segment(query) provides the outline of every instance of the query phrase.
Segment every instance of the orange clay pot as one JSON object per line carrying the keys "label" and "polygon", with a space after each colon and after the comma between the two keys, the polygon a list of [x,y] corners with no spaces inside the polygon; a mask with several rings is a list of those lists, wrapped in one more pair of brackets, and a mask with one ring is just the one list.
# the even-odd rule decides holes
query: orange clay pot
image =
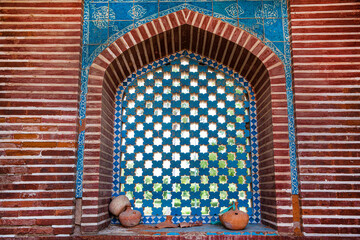
{"label": "orange clay pot", "polygon": [[230,210],[223,214],[219,216],[219,218],[221,222],[225,227],[226,228],[232,230],[240,230],[244,229],[247,225],[249,220],[249,218],[248,214],[238,209],[238,202],[236,202],[235,205],[235,210]]}
{"label": "orange clay pot", "polygon": [[119,216],[119,220],[123,227],[131,227],[135,226],[139,224],[141,219],[141,214],[139,211],[133,210],[132,211],[131,206],[127,206],[125,211],[120,214]]}
{"label": "orange clay pot", "polygon": [[167,217],[166,215],[166,220],[163,222],[156,225],[155,228],[160,228],[158,229],[167,228],[177,228],[178,226],[178,224],[174,224],[172,221],[172,216],[168,215]]}

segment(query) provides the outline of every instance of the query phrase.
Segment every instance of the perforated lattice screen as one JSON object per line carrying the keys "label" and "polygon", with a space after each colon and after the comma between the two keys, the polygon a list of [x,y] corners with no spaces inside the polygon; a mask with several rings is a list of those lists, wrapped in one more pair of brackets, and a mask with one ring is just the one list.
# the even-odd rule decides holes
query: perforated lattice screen
{"label": "perforated lattice screen", "polygon": [[120,192],[126,194],[129,198],[134,200],[135,209],[139,210],[145,216],[180,215],[185,216],[216,215],[233,201],[238,200],[242,210],[252,213],[251,164],[249,129],[249,110],[248,93],[238,81],[214,69],[187,58],[181,58],[139,77],[128,86],[124,93],[122,114],[121,149]]}

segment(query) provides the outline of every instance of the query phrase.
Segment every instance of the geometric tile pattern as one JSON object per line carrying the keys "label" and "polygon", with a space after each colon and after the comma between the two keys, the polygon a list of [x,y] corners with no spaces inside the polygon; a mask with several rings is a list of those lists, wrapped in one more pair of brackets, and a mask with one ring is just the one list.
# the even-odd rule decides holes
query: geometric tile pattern
{"label": "geometric tile pattern", "polygon": [[259,191],[257,169],[257,160],[256,121],[254,95],[247,83],[238,75],[211,60],[184,51],[160,60],[140,70],[120,86],[116,99],[114,150],[114,176],[113,195],[126,194],[132,202],[136,209],[143,213],[143,223],[154,223],[164,221],[164,215],[176,215],[174,222],[202,220],[205,224],[217,219],[217,214],[234,200],[239,200],[242,209],[249,213],[251,222],[256,223],[260,222],[259,205]]}

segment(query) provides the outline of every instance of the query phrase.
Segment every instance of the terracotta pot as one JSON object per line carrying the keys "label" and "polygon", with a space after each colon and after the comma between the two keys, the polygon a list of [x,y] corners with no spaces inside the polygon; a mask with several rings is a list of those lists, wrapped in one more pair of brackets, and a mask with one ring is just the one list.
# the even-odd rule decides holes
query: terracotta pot
{"label": "terracotta pot", "polygon": [[249,218],[248,214],[238,209],[238,202],[236,202],[235,205],[235,210],[232,210],[232,209],[223,214],[219,216],[219,218],[221,222],[225,227],[226,228],[232,230],[240,230],[244,229],[247,225],[249,220]]}
{"label": "terracotta pot", "polygon": [[166,215],[166,220],[163,222],[156,225],[155,228],[160,228],[158,229],[165,228],[177,228],[178,226],[178,224],[174,224],[172,221],[172,216],[168,215],[167,217]]}
{"label": "terracotta pot", "polygon": [[120,195],[120,196],[113,198],[109,206],[109,210],[113,215],[117,216],[125,210],[126,206],[131,206],[129,199],[124,195]]}
{"label": "terracotta pot", "polygon": [[133,210],[132,211],[131,206],[127,206],[125,211],[120,214],[119,217],[120,223],[125,227],[131,227],[135,226],[139,224],[141,219],[141,214],[139,211]]}

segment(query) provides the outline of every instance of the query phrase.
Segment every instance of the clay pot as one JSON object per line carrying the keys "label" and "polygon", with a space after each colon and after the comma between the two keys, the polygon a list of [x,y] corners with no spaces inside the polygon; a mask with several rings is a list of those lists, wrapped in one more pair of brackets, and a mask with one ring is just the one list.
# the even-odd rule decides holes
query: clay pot
{"label": "clay pot", "polygon": [[125,210],[126,206],[131,206],[129,199],[124,195],[120,195],[120,196],[113,198],[109,206],[109,210],[113,215],[117,216]]}
{"label": "clay pot", "polygon": [[125,211],[120,214],[119,216],[119,220],[121,224],[125,227],[131,227],[135,226],[139,224],[141,219],[141,214],[139,211],[133,210],[132,211],[131,206],[127,206]]}
{"label": "clay pot", "polygon": [[167,217],[166,215],[166,220],[163,222],[156,225],[155,228],[160,228],[158,229],[165,228],[177,228],[178,226],[178,224],[174,224],[172,221],[172,216],[168,215]]}
{"label": "clay pot", "polygon": [[249,218],[248,214],[238,209],[238,202],[236,202],[235,205],[235,210],[232,210],[232,209],[223,214],[219,216],[219,218],[221,222],[225,227],[226,228],[232,230],[240,230],[244,229],[247,225],[249,220]]}

